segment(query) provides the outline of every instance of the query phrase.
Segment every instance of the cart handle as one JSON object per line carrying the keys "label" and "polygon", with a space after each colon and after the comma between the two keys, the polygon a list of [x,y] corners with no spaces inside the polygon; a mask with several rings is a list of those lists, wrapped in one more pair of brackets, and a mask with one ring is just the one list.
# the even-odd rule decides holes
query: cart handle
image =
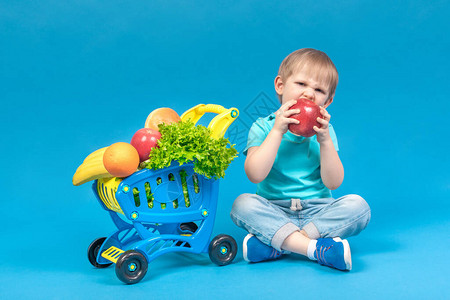
{"label": "cart handle", "polygon": [[195,125],[198,121],[204,114],[209,112],[219,114],[212,119],[208,126],[211,131],[211,136],[215,138],[219,138],[223,137],[225,133],[228,128],[234,121],[238,117],[239,113],[238,109],[233,107],[229,109],[227,109],[220,105],[210,104],[199,104],[183,113],[181,117],[181,121],[186,121],[190,119]]}

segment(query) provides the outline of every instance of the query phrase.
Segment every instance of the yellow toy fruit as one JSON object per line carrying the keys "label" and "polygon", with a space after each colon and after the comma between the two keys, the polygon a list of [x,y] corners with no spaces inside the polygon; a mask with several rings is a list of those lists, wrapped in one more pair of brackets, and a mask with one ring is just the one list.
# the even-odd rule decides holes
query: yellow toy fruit
{"label": "yellow toy fruit", "polygon": [[112,175],[116,177],[126,177],[134,173],[137,169],[140,161],[138,152],[131,144],[123,142],[120,142],[113,144],[107,148],[103,156],[103,162],[104,166],[108,172]]}
{"label": "yellow toy fruit", "polygon": [[78,186],[85,183],[96,179],[112,177],[112,176],[105,168],[103,162],[103,157],[105,150],[106,152],[107,147],[104,147],[93,152],[85,158],[83,162],[77,169],[72,179],[73,185]]}

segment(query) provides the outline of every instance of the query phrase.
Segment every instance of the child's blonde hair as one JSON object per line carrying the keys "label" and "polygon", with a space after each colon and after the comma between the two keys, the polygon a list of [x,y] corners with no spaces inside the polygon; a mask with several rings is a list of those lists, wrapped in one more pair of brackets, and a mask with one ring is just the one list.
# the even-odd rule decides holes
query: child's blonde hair
{"label": "child's blonde hair", "polygon": [[319,50],[308,48],[304,48],[295,51],[288,55],[282,62],[279,69],[278,74],[281,78],[284,81],[295,72],[305,70],[312,76],[316,78],[323,78],[323,82],[329,86],[329,98],[333,97],[338,83],[338,73],[336,67],[327,54]]}

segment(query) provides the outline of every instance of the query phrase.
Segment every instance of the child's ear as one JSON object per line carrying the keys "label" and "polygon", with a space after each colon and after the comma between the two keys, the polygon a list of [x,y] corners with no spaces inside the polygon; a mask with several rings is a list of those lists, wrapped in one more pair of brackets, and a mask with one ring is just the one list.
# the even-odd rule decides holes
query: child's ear
{"label": "child's ear", "polygon": [[325,108],[326,108],[333,102],[334,96],[334,95],[331,97],[325,102],[324,107]]}
{"label": "child's ear", "polygon": [[282,80],[280,75],[276,76],[276,77],[274,81],[274,84],[276,92],[278,95],[282,95],[284,87],[284,84]]}

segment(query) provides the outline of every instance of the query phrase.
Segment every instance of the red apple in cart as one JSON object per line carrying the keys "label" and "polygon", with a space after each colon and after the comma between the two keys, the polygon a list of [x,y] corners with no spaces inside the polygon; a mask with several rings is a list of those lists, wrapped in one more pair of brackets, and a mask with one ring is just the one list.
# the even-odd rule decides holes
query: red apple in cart
{"label": "red apple in cart", "polygon": [[148,128],[142,128],[137,131],[134,135],[131,140],[131,144],[135,147],[139,155],[140,162],[147,160],[152,149],[152,148],[157,146],[157,142],[161,137],[161,133],[156,130]]}
{"label": "red apple in cart", "polygon": [[306,137],[310,137],[316,134],[313,128],[314,126],[321,127],[321,124],[316,121],[318,117],[322,118],[323,117],[320,111],[320,107],[312,101],[304,99],[299,99],[296,104],[292,105],[289,109],[300,109],[300,113],[291,116],[291,117],[300,121],[300,124],[289,124],[288,128],[292,133]]}

